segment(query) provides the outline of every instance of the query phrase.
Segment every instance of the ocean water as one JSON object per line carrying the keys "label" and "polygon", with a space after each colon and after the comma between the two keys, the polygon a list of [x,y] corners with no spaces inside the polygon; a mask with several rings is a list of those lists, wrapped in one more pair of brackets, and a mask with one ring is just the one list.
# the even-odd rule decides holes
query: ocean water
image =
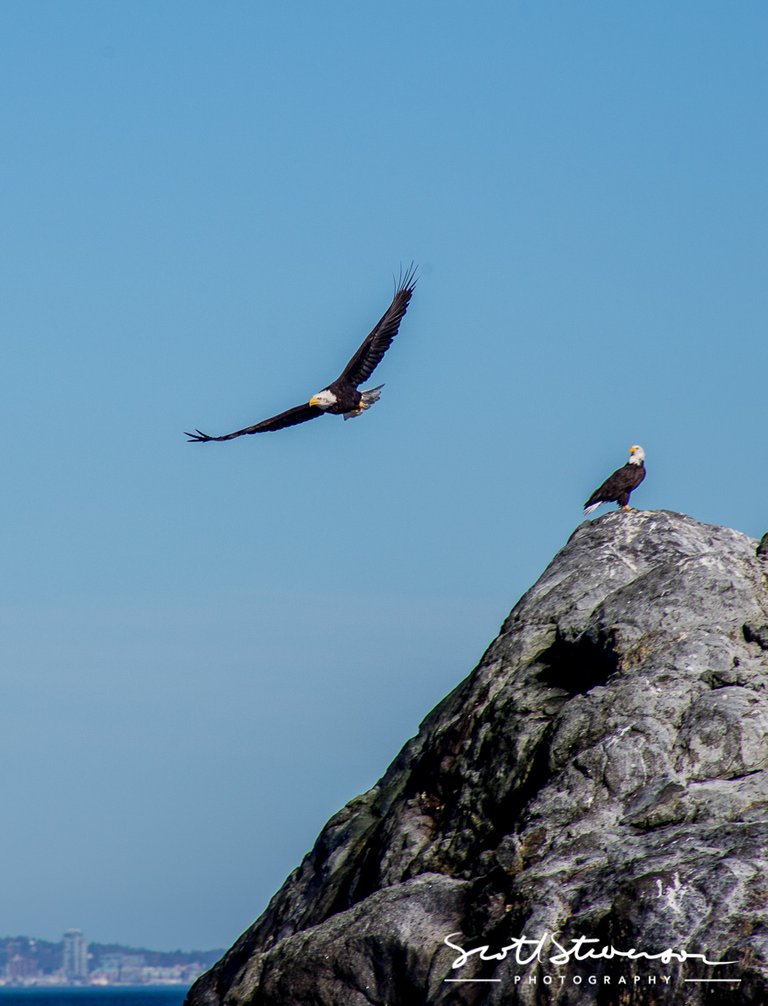
{"label": "ocean water", "polygon": [[89,987],[33,988],[0,988],[0,1006],[182,1006],[188,989],[182,986],[166,987],[138,986],[105,988]]}

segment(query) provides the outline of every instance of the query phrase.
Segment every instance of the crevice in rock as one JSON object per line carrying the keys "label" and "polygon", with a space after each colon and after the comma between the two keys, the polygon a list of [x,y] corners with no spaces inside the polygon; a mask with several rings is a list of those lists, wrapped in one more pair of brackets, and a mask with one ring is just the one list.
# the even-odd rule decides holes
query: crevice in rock
{"label": "crevice in rock", "polygon": [[739,774],[727,776],[723,781],[730,782],[738,781],[756,775],[760,774],[765,771],[765,769],[759,768],[756,769],[745,771]]}
{"label": "crevice in rock", "polygon": [[748,622],[743,625],[742,629],[745,641],[748,643],[755,643],[762,649],[768,651],[768,623],[758,626]]}
{"label": "crevice in rock", "polygon": [[381,862],[386,844],[383,836],[384,822],[381,822],[372,832],[366,844],[361,850],[360,858],[355,868],[345,874],[344,881],[337,888],[332,902],[324,909],[323,918],[327,918],[338,912],[346,910],[380,889],[379,877]]}
{"label": "crevice in rock", "polygon": [[619,670],[619,657],[612,634],[601,632],[594,638],[585,634],[572,641],[564,639],[558,632],[555,641],[537,657],[537,663],[543,665],[537,676],[543,684],[566,691],[571,695],[584,694],[599,685],[605,684],[609,677]]}
{"label": "crevice in rock", "polygon": [[520,780],[495,807],[493,815],[489,820],[490,830],[483,843],[486,849],[495,849],[504,836],[517,833],[521,830],[526,810],[537,795],[551,780],[550,751],[551,742],[554,732],[554,726],[551,722],[543,732],[527,766],[521,774]]}

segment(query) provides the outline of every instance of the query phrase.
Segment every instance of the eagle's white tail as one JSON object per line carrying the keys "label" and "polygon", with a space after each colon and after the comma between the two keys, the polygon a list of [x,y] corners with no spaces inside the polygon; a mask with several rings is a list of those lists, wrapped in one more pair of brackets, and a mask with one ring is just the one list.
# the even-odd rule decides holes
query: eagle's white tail
{"label": "eagle's white tail", "polygon": [[378,401],[381,395],[381,389],[385,386],[382,385],[375,388],[364,391],[361,393],[362,399],[362,408],[366,409]]}
{"label": "eagle's white tail", "polygon": [[587,515],[595,510],[602,505],[603,501],[599,501],[589,506],[584,508],[584,514]]}
{"label": "eagle's white tail", "polygon": [[349,412],[345,413],[343,417],[345,420],[357,417],[364,411],[371,407],[374,403],[378,401],[381,395],[381,389],[384,385],[361,392],[361,401],[358,408]]}

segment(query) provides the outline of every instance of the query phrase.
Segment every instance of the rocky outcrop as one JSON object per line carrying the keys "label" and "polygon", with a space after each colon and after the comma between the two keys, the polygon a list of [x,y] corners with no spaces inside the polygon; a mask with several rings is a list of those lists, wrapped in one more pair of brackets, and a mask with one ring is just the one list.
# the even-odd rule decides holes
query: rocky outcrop
{"label": "rocky outcrop", "polygon": [[376,786],[338,812],[258,921],[190,992],[191,1006],[252,1003],[256,1006],[407,1006],[411,1004],[764,1003],[768,996],[768,570],[752,539],[675,513],[620,511],[582,525],[512,612],[476,669],[431,713]]}

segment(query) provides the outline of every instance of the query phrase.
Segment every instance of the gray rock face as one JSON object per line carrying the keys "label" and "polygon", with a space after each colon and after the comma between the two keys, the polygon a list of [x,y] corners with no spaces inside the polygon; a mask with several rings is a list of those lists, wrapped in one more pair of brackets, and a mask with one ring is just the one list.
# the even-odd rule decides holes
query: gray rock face
{"label": "gray rock face", "polygon": [[[430,714],[378,784],[338,813],[256,923],[190,993],[190,1006],[252,1003],[256,1006],[408,1006],[412,1004],[687,1004],[764,1003],[768,996],[768,570],[752,539],[675,513],[618,511],[579,528],[532,589],[516,605],[477,668]],[[628,959],[630,949],[665,959]],[[484,956],[459,952],[489,946]]]}

